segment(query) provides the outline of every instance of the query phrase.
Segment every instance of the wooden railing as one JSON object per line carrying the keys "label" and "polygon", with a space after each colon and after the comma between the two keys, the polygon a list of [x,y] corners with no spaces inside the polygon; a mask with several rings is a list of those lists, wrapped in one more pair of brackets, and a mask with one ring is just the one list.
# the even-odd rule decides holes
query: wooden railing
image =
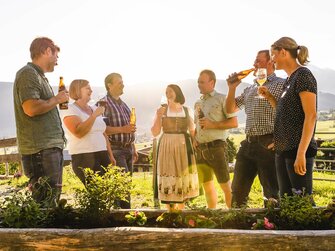
{"label": "wooden railing", "polygon": [[[335,161],[335,148],[319,147],[318,146],[318,150],[323,151],[330,151],[334,153],[333,155],[334,157],[333,159],[321,159],[317,157],[315,159],[315,165],[313,171],[318,172],[326,172],[335,174],[335,169],[333,169]],[[335,132],[319,132],[321,131],[314,133],[317,135],[334,135],[335,137]],[[335,177],[334,179],[324,178],[312,178],[315,180],[326,181],[330,181],[335,182]],[[321,165],[319,164],[322,163]]]}
{"label": "wooden railing", "polygon": [[[21,162],[21,158],[20,154],[16,153],[9,153],[8,155],[6,148],[10,147],[14,147],[18,145],[17,144],[16,138],[7,138],[9,139],[4,139],[0,140],[0,149],[3,149],[4,154],[0,154],[0,163],[5,163],[5,175],[0,175],[1,178],[1,176],[8,177],[9,175],[9,163],[14,162]],[[322,172],[326,171],[327,172],[334,173],[335,175],[335,170],[328,167],[331,167],[334,162],[335,164],[335,159],[322,159],[316,158],[315,161],[316,165],[314,169],[314,171],[318,172],[322,171]],[[146,167],[150,170],[152,166],[151,164],[137,164],[134,166],[143,167],[141,168]],[[318,150],[327,151],[333,151],[335,156],[335,149],[333,148],[325,148],[319,147]],[[316,132],[316,134],[321,135],[319,134],[331,135],[335,135],[335,132]],[[335,181],[335,179],[329,179],[313,178],[316,180],[322,180]],[[320,163],[324,163],[324,168],[315,168],[317,167],[321,167],[317,164]]]}
{"label": "wooden railing", "polygon": [[10,147],[14,147],[18,145],[17,144],[16,138],[7,138],[9,139],[4,139],[0,140],[0,149],[3,149],[3,154],[0,154],[0,163],[5,163],[5,173],[4,175],[0,175],[0,178],[5,178],[10,177],[9,170],[9,163],[16,162],[18,162],[21,170],[21,158],[20,154],[16,153],[12,153],[8,154],[6,148]]}

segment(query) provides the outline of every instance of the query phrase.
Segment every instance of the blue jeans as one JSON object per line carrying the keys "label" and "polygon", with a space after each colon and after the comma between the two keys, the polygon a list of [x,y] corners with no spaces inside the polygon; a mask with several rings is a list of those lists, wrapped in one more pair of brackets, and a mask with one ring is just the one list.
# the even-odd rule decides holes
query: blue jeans
{"label": "blue jeans", "polygon": [[[113,155],[116,161],[116,166],[120,167],[125,168],[125,172],[130,172],[131,176],[133,172],[133,151],[131,146],[127,147],[122,147],[116,146],[112,146]],[[131,207],[131,198],[129,193],[127,197],[126,196],[127,201],[117,200],[115,206],[124,209],[130,209]]]}
{"label": "blue jeans", "polygon": [[276,170],[278,179],[280,194],[281,197],[285,194],[291,196],[293,195],[292,190],[293,188],[299,191],[305,190],[305,194],[312,194],[313,179],[313,173],[314,157],[306,158],[306,174],[302,176],[295,173],[294,169],[294,165],[295,159],[286,158],[282,155],[276,154]]}
{"label": "blue jeans", "polygon": [[[22,162],[25,175],[29,178],[29,184],[31,185],[33,198],[38,202],[53,203],[59,201],[62,185],[63,161],[63,150],[59,148],[55,147],[54,148],[44,149],[37,153],[29,155],[22,155]],[[42,177],[46,177],[47,181],[50,186],[49,188],[44,185],[40,186],[39,179]],[[50,192],[50,188],[51,188],[51,195]]]}
{"label": "blue jeans", "polygon": [[[263,141],[253,142],[249,142],[246,140],[242,141],[236,157],[236,161],[234,171],[234,175],[232,183],[232,200],[233,206],[240,207],[247,204],[248,197],[255,178],[258,175],[261,184],[263,189],[263,196],[268,199],[273,198],[277,199],[279,196],[279,192],[275,164],[275,152],[266,148],[273,139],[270,138]],[[267,204],[265,200],[263,204]]]}

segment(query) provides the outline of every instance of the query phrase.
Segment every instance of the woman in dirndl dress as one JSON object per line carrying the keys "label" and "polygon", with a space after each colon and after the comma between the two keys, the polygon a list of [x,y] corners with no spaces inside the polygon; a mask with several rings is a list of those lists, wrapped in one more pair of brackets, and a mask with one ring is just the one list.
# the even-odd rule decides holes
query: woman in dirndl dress
{"label": "woman in dirndl dress", "polygon": [[184,96],[179,86],[174,84],[169,84],[166,89],[167,104],[162,106],[157,110],[155,119],[151,130],[154,137],[158,136],[163,131],[158,142],[156,167],[157,173],[157,186],[156,186],[158,197],[162,204],[166,204],[168,210],[180,210],[184,209],[186,201],[199,195],[199,186],[197,170],[194,152],[192,147],[191,136],[194,135],[194,126],[193,119],[188,108],[184,106],[185,100]]}

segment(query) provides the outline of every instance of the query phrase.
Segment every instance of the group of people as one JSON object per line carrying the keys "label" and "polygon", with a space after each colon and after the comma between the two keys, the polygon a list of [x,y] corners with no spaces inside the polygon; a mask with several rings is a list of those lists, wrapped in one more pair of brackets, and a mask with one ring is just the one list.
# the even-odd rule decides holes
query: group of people
{"label": "group of people", "polygon": [[[282,37],[271,45],[271,50],[262,50],[258,52],[253,65],[255,69],[266,68],[268,76],[264,86],[258,86],[256,81],[236,97],[236,90],[241,81],[234,73],[227,78],[228,90],[227,96],[215,91],[216,77],[214,72],[206,69],[200,72],[198,79],[200,98],[194,105],[194,113],[191,108],[184,106],[185,98],[181,88],[175,84],[168,85],[166,91],[167,103],[157,109],[151,130],[154,137],[159,136],[155,167],[157,171],[155,193],[160,201],[166,205],[168,210],[183,209],[187,200],[197,197],[202,187],[204,191],[208,208],[217,208],[218,196],[214,183],[215,176],[225,196],[225,203],[228,208],[247,205],[248,197],[254,179],[258,175],[263,191],[265,205],[270,198],[278,199],[285,194],[292,195],[292,190],[304,190],[306,194],[312,194],[312,168],[317,149],[314,137],[317,109],[317,82],[308,68],[304,67],[308,61],[308,49],[304,46],[298,45],[292,38]],[[128,172],[132,172],[133,163],[138,157],[134,144],[136,125],[130,123],[130,108],[120,99],[124,87],[121,74],[111,73],[105,79],[106,94],[105,98],[106,106],[90,105],[92,90],[87,80],[77,79],[70,84],[69,91],[61,91],[55,96],[44,73],[54,71],[60,49],[50,38],[38,37],[32,43],[30,49],[32,61],[18,71],[14,84],[14,99],[18,146],[21,154],[25,175],[29,177],[33,195],[37,200],[41,200],[35,186],[40,177],[46,176],[53,191],[52,201],[58,201],[62,185],[63,150],[66,141],[62,123],[68,134],[68,147],[72,162],[72,168],[80,180],[85,184],[83,168],[89,168],[102,174],[110,164],[122,167]],[[232,185],[228,169],[228,147],[226,142],[230,129],[238,126],[236,112],[245,108],[246,118],[246,138],[242,141],[237,154]],[[56,105],[68,101],[69,97],[75,101],[60,113]],[[130,208],[130,194],[126,200],[117,202],[120,208]],[[288,77],[284,79],[277,77],[274,73],[276,69],[284,70]]]}

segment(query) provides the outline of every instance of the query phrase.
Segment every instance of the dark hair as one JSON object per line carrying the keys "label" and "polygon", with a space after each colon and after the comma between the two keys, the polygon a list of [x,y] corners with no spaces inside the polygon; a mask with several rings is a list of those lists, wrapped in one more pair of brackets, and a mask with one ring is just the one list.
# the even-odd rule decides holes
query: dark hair
{"label": "dark hair", "polygon": [[209,78],[210,82],[212,79],[214,82],[214,86],[216,83],[216,77],[215,73],[211,70],[207,69],[203,70],[202,70],[199,75],[199,76],[203,74],[206,74]]}
{"label": "dark hair", "polygon": [[170,84],[166,87],[172,88],[176,95],[175,103],[176,102],[177,102],[183,105],[185,102],[185,98],[181,89],[178,85],[174,84]]}
{"label": "dark hair", "polygon": [[60,50],[60,49],[57,45],[56,46],[52,40],[46,37],[36,37],[32,42],[30,46],[30,51],[31,59],[34,59],[38,57],[42,54],[48,49],[46,48],[50,48],[53,54],[57,51],[58,53]]}
{"label": "dark hair", "polygon": [[270,61],[271,57],[270,56],[270,51],[268,50],[260,50],[260,52],[259,50],[257,54],[263,54],[264,53],[266,55],[267,61]]}

